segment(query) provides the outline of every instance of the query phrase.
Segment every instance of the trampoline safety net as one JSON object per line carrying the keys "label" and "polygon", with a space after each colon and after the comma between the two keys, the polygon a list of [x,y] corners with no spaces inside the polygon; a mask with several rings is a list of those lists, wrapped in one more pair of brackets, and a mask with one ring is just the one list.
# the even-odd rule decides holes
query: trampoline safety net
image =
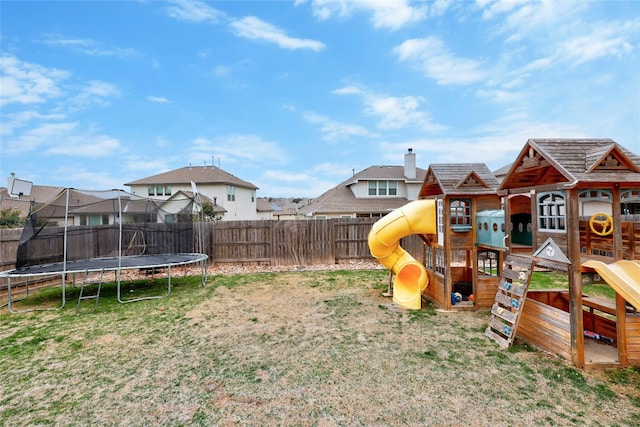
{"label": "trampoline safety net", "polygon": [[198,223],[198,216],[201,211],[196,195],[185,192],[176,193],[167,200],[160,200],[143,197],[119,190],[103,191],[92,191],[65,189],[46,203],[32,205],[30,214],[24,227],[17,250],[16,269],[46,264],[109,257],[191,253],[198,252],[198,237],[194,232],[194,223]]}

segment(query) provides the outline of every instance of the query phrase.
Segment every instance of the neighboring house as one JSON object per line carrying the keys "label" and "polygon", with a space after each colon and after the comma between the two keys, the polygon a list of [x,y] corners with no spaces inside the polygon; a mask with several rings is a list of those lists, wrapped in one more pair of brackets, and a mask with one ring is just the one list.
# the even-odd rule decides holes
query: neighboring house
{"label": "neighboring house", "polygon": [[277,207],[272,206],[272,205],[267,199],[263,198],[258,198],[256,202],[256,206],[258,217],[257,219],[261,219],[268,220],[272,219],[272,213],[276,211]]}
{"label": "neighboring house", "polygon": [[69,225],[102,225],[119,224],[118,218],[121,209],[122,224],[131,223],[150,223],[161,222],[163,218],[159,218],[159,206],[156,201],[149,199],[141,199],[125,197],[119,198],[102,199],[78,208],[70,207],[69,213],[73,219]]}
{"label": "neighboring house", "polygon": [[[436,200],[437,218],[437,234],[425,236],[425,264],[429,278],[429,284],[425,292],[429,298],[442,308],[451,309],[453,303],[458,308],[490,308],[493,304],[498,286],[500,270],[505,249],[503,236],[505,231],[504,214],[501,210],[501,199],[497,192],[499,184],[495,177],[484,163],[460,163],[456,164],[433,164],[429,166],[419,195],[421,199],[432,199]],[[450,297],[452,293],[459,293],[461,301],[457,302]]]}
{"label": "neighboring house", "polygon": [[257,207],[256,191],[258,187],[231,174],[218,167],[212,166],[188,166],[137,180],[124,184],[131,188],[131,193],[143,197],[149,197],[165,201],[179,191],[186,192],[193,190],[192,182],[194,184],[199,195],[204,196],[213,201],[213,205],[220,208],[221,220],[255,220],[260,218]]}
{"label": "neighboring house", "polygon": [[[69,210],[101,200],[100,198],[73,189],[69,189],[69,197],[67,202],[66,192],[64,187],[55,186],[33,185],[29,195],[9,196],[7,188],[0,188],[0,210],[6,209],[10,209],[18,211],[21,218],[27,217],[30,213],[35,211],[38,216],[42,218],[48,218],[50,224],[64,225],[65,211],[68,202]],[[75,224],[73,214],[68,214],[69,225]]]}
{"label": "neighboring house", "polygon": [[355,174],[351,177],[299,209],[298,216],[318,219],[368,217],[381,217],[405,204],[409,201],[417,199],[419,191],[427,171],[416,167],[416,156],[410,148],[405,155],[404,166],[371,166],[366,169]]}

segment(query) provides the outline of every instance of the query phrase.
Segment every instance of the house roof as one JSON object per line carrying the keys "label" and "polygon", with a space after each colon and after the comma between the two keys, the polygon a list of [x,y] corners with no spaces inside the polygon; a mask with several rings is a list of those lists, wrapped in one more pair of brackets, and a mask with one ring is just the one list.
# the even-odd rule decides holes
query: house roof
{"label": "house roof", "polygon": [[422,182],[426,173],[425,169],[416,168],[417,179],[407,179],[404,174],[404,166],[371,166],[354,175],[299,209],[298,214],[310,216],[319,214],[340,213],[380,213],[385,214],[406,204],[408,199],[400,197],[375,197],[357,198],[349,187],[359,181],[380,180],[403,180],[407,182]]}
{"label": "house roof", "polygon": [[129,215],[154,213],[158,211],[159,207],[157,203],[150,199],[131,199],[127,197],[122,197],[119,203],[118,199],[103,199],[87,205],[74,209],[70,209],[69,213],[76,214],[113,214],[117,213],[121,207],[123,214],[131,214]]}
{"label": "house roof", "polygon": [[251,189],[258,189],[258,187],[251,183],[243,180],[215,166],[187,166],[130,182],[125,184],[126,186],[141,185],[168,185],[189,184],[193,182],[196,184],[220,184],[233,185],[239,187]]}
{"label": "house roof", "polygon": [[[8,194],[8,190],[4,187],[0,188],[0,209],[12,208],[19,211],[21,217],[25,217],[29,215],[32,203],[34,210],[38,210],[41,216],[54,217],[62,218],[65,214],[66,200],[65,187],[53,186],[33,185],[29,196],[11,197]],[[73,189],[69,189],[69,209],[80,206],[100,200],[98,197],[78,191]]]}
{"label": "house roof", "polygon": [[263,198],[257,198],[256,201],[256,210],[259,212],[272,212],[275,210],[274,208],[269,201]]}
{"label": "house roof", "polygon": [[551,184],[560,184],[566,188],[575,187],[578,183],[623,182],[635,185],[640,184],[640,156],[633,153],[611,139],[529,139],[521,151],[502,182],[499,189],[504,190],[519,188],[527,188]]}
{"label": "house roof", "polygon": [[346,181],[347,185],[353,184],[361,180],[369,181],[370,180],[402,180],[408,183],[419,183],[423,181],[426,173],[426,170],[420,168],[416,168],[416,178],[409,178],[404,175],[405,171],[404,166],[371,166],[356,174],[350,179]]}
{"label": "house roof", "polygon": [[440,195],[476,195],[497,194],[499,183],[493,174],[484,163],[453,163],[449,164],[434,164],[430,165],[418,197],[424,197]]}

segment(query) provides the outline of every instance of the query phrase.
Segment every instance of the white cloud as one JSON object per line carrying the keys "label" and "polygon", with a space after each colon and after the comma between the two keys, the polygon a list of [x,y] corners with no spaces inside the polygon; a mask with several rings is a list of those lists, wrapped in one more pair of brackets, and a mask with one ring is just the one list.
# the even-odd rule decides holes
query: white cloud
{"label": "white cloud", "polygon": [[178,20],[194,22],[203,22],[215,24],[219,23],[225,16],[224,12],[222,12],[210,6],[205,2],[194,0],[172,0],[173,6],[171,6],[166,9],[168,16]]}
{"label": "white cloud", "polygon": [[313,198],[318,196],[336,185],[336,181],[332,179],[324,179],[315,173],[293,173],[286,170],[272,169],[268,169],[258,176],[254,183],[260,187],[260,193],[272,197],[304,197]]}
{"label": "white cloud", "polygon": [[364,127],[336,121],[332,120],[326,116],[311,112],[305,112],[303,117],[307,122],[320,125],[320,130],[322,134],[322,140],[329,142],[334,142],[352,138],[354,137],[361,138],[375,138],[377,136]]}
{"label": "white cloud", "polygon": [[342,95],[357,95],[361,97],[364,107],[364,113],[369,116],[377,117],[379,120],[377,127],[382,130],[388,130],[408,128],[418,128],[428,131],[439,131],[444,129],[444,127],[433,122],[427,111],[421,110],[421,106],[425,101],[423,97],[409,96],[393,96],[375,93],[365,88],[351,85],[333,91],[332,93]]}
{"label": "white cloud", "polygon": [[149,95],[151,96],[147,96],[146,99],[151,102],[158,103],[170,103],[170,101],[166,98],[165,97],[153,96]]}
{"label": "white cloud", "polygon": [[188,162],[195,165],[212,164],[212,159],[235,164],[241,163],[246,166],[254,166],[260,164],[279,164],[286,163],[288,157],[286,153],[278,143],[264,140],[261,136],[250,134],[232,134],[221,136],[211,139],[201,137],[193,140],[186,152]]}
{"label": "white cloud", "polygon": [[0,105],[17,104],[26,104],[43,103],[49,99],[58,97],[64,94],[60,86],[63,81],[69,77],[69,73],[58,69],[48,68],[35,64],[22,61],[15,57],[10,55],[2,55],[0,58],[0,78],[2,81],[2,89],[0,92]]}
{"label": "white cloud", "polygon": [[417,39],[410,39],[397,46],[393,50],[399,61],[406,61],[423,72],[426,76],[435,80],[438,84],[447,85],[470,84],[485,80],[489,76],[482,68],[482,63],[474,59],[460,58],[453,55],[439,38],[432,36],[427,38]]}
{"label": "white cloud", "polygon": [[41,123],[30,128],[15,138],[6,138],[3,142],[3,152],[10,153],[21,153],[36,150],[40,150],[44,151],[43,148],[49,146],[52,141],[59,141],[64,140],[78,128],[79,123],[75,122],[62,122],[58,123]]}
{"label": "white cloud", "polygon": [[118,97],[120,96],[120,91],[116,86],[110,83],[102,81],[89,81],[81,87],[79,93],[68,100],[68,107],[70,110],[83,109],[89,109],[97,106],[104,107],[110,105],[109,98]]}
{"label": "white cloud", "polygon": [[61,140],[56,141],[56,143],[46,150],[44,154],[55,155],[61,155],[79,157],[90,157],[94,158],[105,157],[110,157],[121,148],[120,142],[115,138],[104,135],[69,135]]}
{"label": "white cloud", "polygon": [[92,39],[82,39],[72,38],[56,34],[46,34],[41,42],[48,46],[53,46],[65,48],[91,56],[110,56],[122,58],[138,58],[143,55],[134,48],[124,47],[102,46],[100,43]]}
{"label": "white cloud", "polygon": [[[314,16],[320,20],[327,20],[335,16],[340,19],[344,19],[355,13],[360,12],[371,14],[371,23],[374,28],[397,30],[409,24],[420,22],[426,18],[429,6],[425,3],[413,7],[408,0],[381,1],[377,0],[311,0],[311,4]],[[441,13],[448,2],[444,0],[441,0],[432,6],[434,13]],[[296,1],[296,6],[305,2],[303,1]]]}
{"label": "white cloud", "polygon": [[288,36],[284,31],[254,16],[248,16],[231,22],[230,26],[236,36],[254,40],[264,41],[275,44],[281,48],[294,50],[299,49],[310,49],[315,51],[319,51],[325,48],[324,44],[318,41],[307,39],[296,38]]}
{"label": "white cloud", "polygon": [[560,44],[557,52],[556,57],[563,58],[575,64],[579,64],[605,57],[614,57],[619,59],[632,53],[634,49],[633,44],[637,43],[640,30],[640,21],[623,23],[616,22],[594,25],[587,34],[576,36],[568,39]]}

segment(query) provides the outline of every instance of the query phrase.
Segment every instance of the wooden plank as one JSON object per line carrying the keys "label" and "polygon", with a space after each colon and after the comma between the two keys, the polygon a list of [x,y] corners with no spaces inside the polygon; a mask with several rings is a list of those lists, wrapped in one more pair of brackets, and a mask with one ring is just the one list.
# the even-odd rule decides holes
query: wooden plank
{"label": "wooden plank", "polygon": [[518,282],[514,283],[502,280],[499,284],[498,289],[500,291],[511,295],[515,295],[521,297],[523,296],[527,288],[526,286]]}
{"label": "wooden plank", "polygon": [[496,318],[491,318],[489,321],[488,326],[492,329],[509,338],[512,336],[513,330],[513,325],[508,323],[504,323],[500,321]]}
{"label": "wooden plank", "polygon": [[518,310],[521,305],[521,298],[512,297],[511,295],[503,294],[505,293],[497,292],[495,302],[503,306],[512,310]]}
{"label": "wooden plank", "polygon": [[488,337],[492,339],[502,347],[505,348],[509,347],[510,343],[511,342],[504,337],[498,334],[488,327],[485,331],[485,335]]}
{"label": "wooden plank", "polygon": [[491,310],[491,314],[504,320],[513,324],[516,322],[517,317],[517,313],[512,312],[502,307],[498,304],[494,304]]}

